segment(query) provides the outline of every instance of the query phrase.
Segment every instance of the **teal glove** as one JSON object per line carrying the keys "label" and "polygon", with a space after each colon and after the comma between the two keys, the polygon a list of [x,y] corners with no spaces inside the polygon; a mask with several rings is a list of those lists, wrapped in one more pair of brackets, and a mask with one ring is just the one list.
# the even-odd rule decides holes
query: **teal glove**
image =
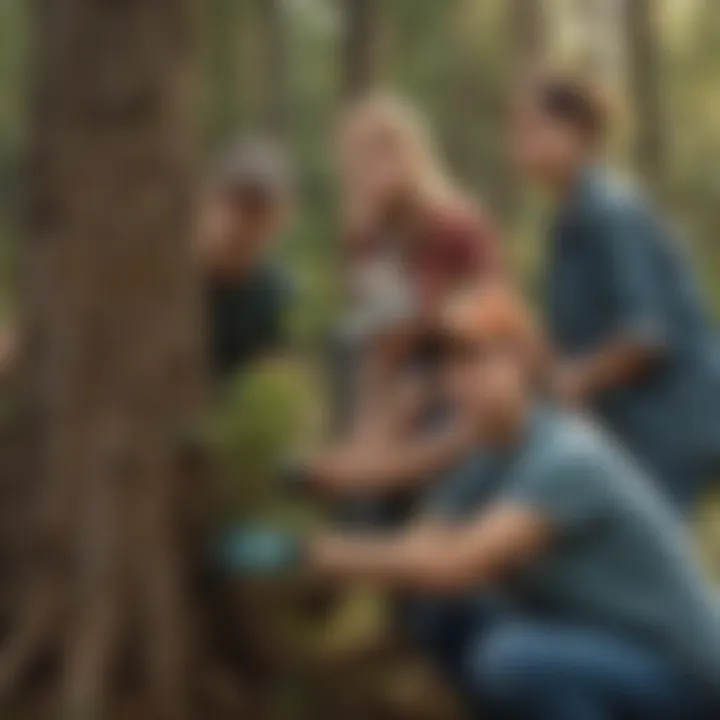
{"label": "teal glove", "polygon": [[294,569],[300,564],[302,553],[301,543],[299,537],[291,533],[265,528],[256,528],[241,526],[225,531],[215,542],[213,550],[213,559],[216,567],[226,573],[244,576],[280,574]]}

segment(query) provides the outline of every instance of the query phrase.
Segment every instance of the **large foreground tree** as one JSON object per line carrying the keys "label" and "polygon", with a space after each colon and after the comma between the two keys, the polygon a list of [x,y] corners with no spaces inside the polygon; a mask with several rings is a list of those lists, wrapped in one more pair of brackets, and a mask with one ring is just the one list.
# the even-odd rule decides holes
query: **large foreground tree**
{"label": "large foreground tree", "polygon": [[31,420],[33,469],[16,561],[10,629],[0,650],[0,692],[5,700],[29,679],[48,683],[43,718],[112,718],[120,707],[132,718],[214,717],[191,708],[200,658],[197,616],[191,607],[186,556],[183,550],[183,474],[179,456],[202,396],[199,285],[192,256],[194,177],[191,77],[194,69],[192,0],[35,0],[32,6],[30,192],[24,287],[29,416]]}

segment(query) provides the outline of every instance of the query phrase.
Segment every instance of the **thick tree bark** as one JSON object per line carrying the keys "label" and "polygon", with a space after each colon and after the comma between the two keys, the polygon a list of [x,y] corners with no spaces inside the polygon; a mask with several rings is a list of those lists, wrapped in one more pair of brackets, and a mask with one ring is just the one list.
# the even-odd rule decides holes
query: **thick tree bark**
{"label": "thick tree bark", "polygon": [[379,7],[378,0],[343,0],[344,4],[344,93],[347,98],[351,98],[359,96],[371,89],[375,79],[377,42],[378,38],[378,17]]}
{"label": "thick tree bark", "polygon": [[656,25],[659,4],[653,0],[633,0],[625,2],[627,35],[627,51],[632,98],[636,123],[635,132],[635,154],[638,167],[650,182],[657,184],[662,183],[664,146],[663,112],[661,98],[660,69],[660,49]]}
{"label": "thick tree bark", "polygon": [[[32,15],[33,46],[32,56],[30,230],[25,278],[30,402],[38,430],[36,452],[39,463],[34,511],[22,559],[26,572],[17,595],[20,612],[0,656],[0,689],[10,691],[39,654],[50,648],[65,672],[54,717],[105,717],[119,664],[132,667],[131,684],[143,698],[143,712],[173,720],[186,718],[193,642],[183,557],[179,556],[178,446],[202,399],[199,284],[191,253],[194,187],[193,139],[190,87],[194,53],[192,0],[66,0],[35,0]],[[122,652],[133,647],[132,663]]]}

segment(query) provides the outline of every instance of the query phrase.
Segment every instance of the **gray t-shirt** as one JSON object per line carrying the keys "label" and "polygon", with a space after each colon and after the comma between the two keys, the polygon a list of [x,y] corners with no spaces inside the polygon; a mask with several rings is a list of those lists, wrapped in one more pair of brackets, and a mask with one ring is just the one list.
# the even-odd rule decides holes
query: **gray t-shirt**
{"label": "gray t-shirt", "polygon": [[542,616],[619,633],[659,649],[684,670],[716,689],[720,688],[720,605],[701,573],[679,518],[625,452],[583,418],[544,408],[535,412],[522,445],[503,455],[478,452],[436,487],[429,500],[428,512],[455,520],[472,517],[484,508],[499,504],[527,507],[549,519],[557,531],[556,540],[548,552],[510,581],[510,593],[519,605]]}

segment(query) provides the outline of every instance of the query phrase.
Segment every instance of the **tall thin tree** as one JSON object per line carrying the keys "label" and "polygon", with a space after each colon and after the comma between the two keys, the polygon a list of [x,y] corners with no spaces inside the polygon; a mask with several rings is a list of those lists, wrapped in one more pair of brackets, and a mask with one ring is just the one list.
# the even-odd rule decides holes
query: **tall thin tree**
{"label": "tall thin tree", "polygon": [[372,85],[375,79],[377,42],[378,40],[379,4],[378,0],[343,0],[344,12],[343,24],[345,33],[343,49],[344,55],[344,93],[346,97],[355,97],[367,91]]}
{"label": "tall thin tree", "polygon": [[623,63],[623,47],[622,36],[623,6],[628,4],[627,0],[575,0],[574,4],[575,24],[580,45],[578,55],[587,70],[604,81],[615,83],[619,81]]}
{"label": "tall thin tree", "polygon": [[635,123],[635,155],[638,168],[653,185],[662,183],[665,148],[661,91],[661,51],[657,26],[660,7],[655,0],[629,0],[625,3],[627,42],[627,52],[630,81],[630,88],[634,111]]}
{"label": "tall thin tree", "polygon": [[547,47],[547,24],[546,9],[544,0],[513,0],[511,7],[511,32],[514,42],[516,60],[521,69],[524,70],[537,61],[542,59]]}
{"label": "tall thin tree", "polygon": [[280,137],[284,136],[290,121],[290,106],[289,49],[284,0],[258,0],[262,38],[261,50],[263,71],[262,104],[262,120],[267,129],[274,135]]}
{"label": "tall thin tree", "polygon": [[244,52],[248,44],[244,35],[248,24],[246,14],[249,7],[239,0],[205,0],[200,14],[203,43],[204,82],[201,88],[206,139],[213,149],[225,143],[245,118],[248,84],[243,72],[246,65]]}
{"label": "tall thin tree", "polygon": [[[508,26],[506,31],[510,38],[511,54],[509,64],[515,76],[505,92],[513,90],[513,82],[526,73],[530,72],[547,59],[549,26],[548,9],[546,0],[512,0],[508,7]],[[522,215],[517,209],[521,199],[519,184],[506,154],[496,176],[497,180],[496,185],[500,188],[496,201],[501,213],[508,222]]]}

